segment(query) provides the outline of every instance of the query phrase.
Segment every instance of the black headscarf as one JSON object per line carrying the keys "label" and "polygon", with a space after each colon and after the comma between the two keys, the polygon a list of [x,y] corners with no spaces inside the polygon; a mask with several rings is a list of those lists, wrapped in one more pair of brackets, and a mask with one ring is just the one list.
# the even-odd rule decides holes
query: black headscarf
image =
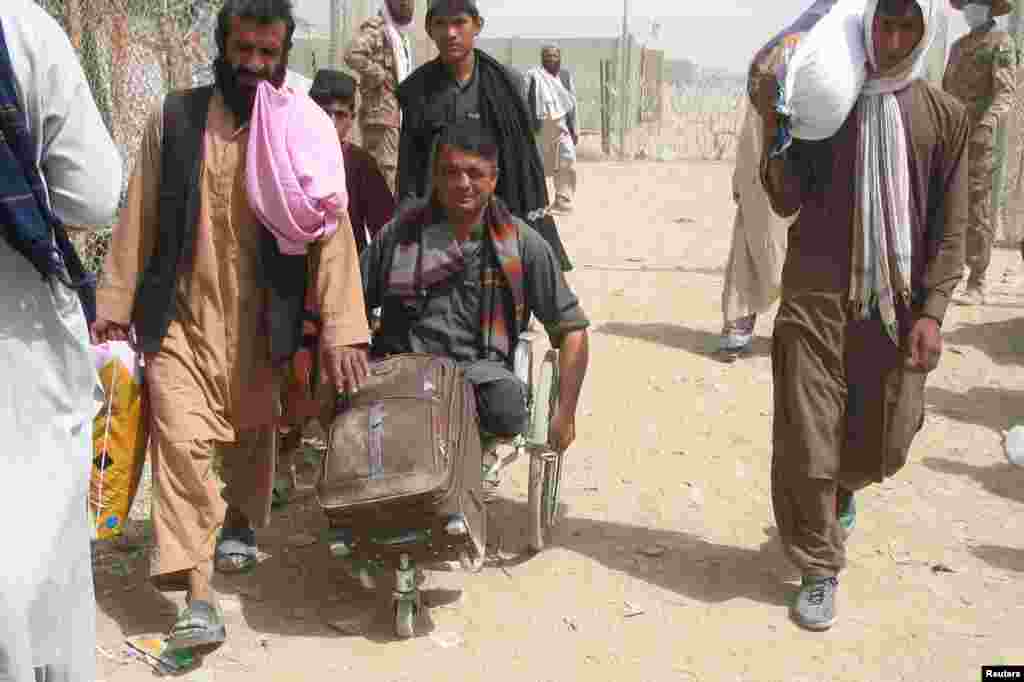
{"label": "black headscarf", "polygon": [[444,16],[449,17],[464,13],[474,18],[480,18],[480,14],[475,0],[432,0],[428,8],[425,21],[429,32],[429,27],[431,20],[434,16]]}
{"label": "black headscarf", "polygon": [[[531,223],[548,205],[549,201],[542,163],[535,143],[521,87],[506,68],[481,50],[475,49],[482,125],[489,129],[498,145],[500,172],[496,193],[516,216]],[[404,200],[410,196],[424,197],[428,189],[429,156],[435,139],[443,130],[434,128],[435,123],[426,119],[426,104],[449,80],[447,68],[438,58],[415,70],[399,87],[398,96],[403,113],[403,144],[399,160],[399,197]]]}

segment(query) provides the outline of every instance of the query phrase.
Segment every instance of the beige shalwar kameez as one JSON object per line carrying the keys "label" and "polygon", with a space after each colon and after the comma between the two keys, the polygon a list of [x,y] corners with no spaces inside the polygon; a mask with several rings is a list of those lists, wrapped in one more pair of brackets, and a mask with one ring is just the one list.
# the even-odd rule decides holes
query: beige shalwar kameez
{"label": "beige shalwar kameez", "polygon": [[[268,524],[276,449],[278,399],[265,326],[265,294],[261,282],[259,248],[263,228],[250,208],[244,188],[248,127],[238,128],[220,93],[213,96],[208,115],[201,185],[201,205],[191,272],[179,273],[177,311],[160,351],[145,358],[152,419],[150,451],[154,470],[154,532],[156,543],[151,575],[158,586],[179,588],[187,570],[211,571],[217,530],[224,518],[224,501],[242,511],[257,528]],[[137,285],[152,252],[158,226],[162,121],[162,107],[157,107],[148,124],[120,224],[115,231],[98,296],[99,318],[129,324]],[[330,348],[369,342],[356,248],[343,211],[335,234],[309,250],[323,322],[322,345]],[[217,453],[222,459],[226,486],[222,501],[212,466]]]}
{"label": "beige shalwar kameez", "polygon": [[738,146],[736,165],[733,176],[733,194],[737,204],[731,248],[726,268],[722,300],[723,316],[726,324],[745,317],[767,313],[779,298],[781,287],[781,276],[786,253],[787,232],[794,219],[778,217],[773,210],[760,178],[760,166],[763,148],[763,123],[753,107],[748,105]]}

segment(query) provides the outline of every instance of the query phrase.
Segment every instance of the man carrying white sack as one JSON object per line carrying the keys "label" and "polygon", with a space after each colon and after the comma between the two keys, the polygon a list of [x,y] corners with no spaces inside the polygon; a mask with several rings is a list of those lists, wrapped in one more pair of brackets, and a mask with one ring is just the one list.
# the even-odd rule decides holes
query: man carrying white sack
{"label": "man carrying white sack", "polygon": [[60,223],[97,226],[110,222],[116,210],[122,183],[121,160],[98,111],[72,45],[57,23],[31,0],[5,0],[0,6],[0,270],[0,366],[4,370],[0,402],[0,432],[5,440],[0,456],[0,510],[7,545],[0,574],[0,679],[4,682],[96,682],[95,616],[87,500],[92,456],[92,424],[102,397],[91,355],[86,318],[73,287],[85,275]]}
{"label": "man carrying white sack", "polygon": [[[790,232],[773,344],[774,408],[772,482],[773,509],[783,546],[804,577],[791,615],[800,626],[813,630],[826,630],[835,622],[838,575],[846,567],[845,542],[855,520],[853,492],[893,475],[904,466],[912,441],[923,424],[925,378],[939,363],[942,346],[940,327],[952,292],[960,278],[967,218],[967,147],[970,125],[965,109],[954,98],[920,80],[944,0],[868,0],[862,19],[870,70],[853,111],[833,138],[819,142],[797,141],[779,157],[763,159],[764,183],[776,212],[783,217],[800,213]],[[765,120],[766,136],[772,135],[778,123],[771,114]],[[761,102],[759,110],[771,110],[771,102]]]}
{"label": "man carrying white sack", "polygon": [[[209,648],[223,642],[227,633],[210,584],[212,573],[249,571],[257,563],[256,529],[268,524],[277,446],[278,373],[300,346],[306,286],[314,288],[321,317],[323,362],[338,389],[356,390],[366,374],[366,348],[369,338],[355,243],[347,217],[342,152],[332,121],[307,95],[282,87],[295,23],[290,0],[227,0],[218,17],[215,85],[171,94],[152,112],[119,226],[115,230],[98,297],[98,340],[123,340],[132,326],[146,360],[154,476],[152,581],[158,588],[188,590],[188,605],[174,624],[169,645],[173,649]],[[225,488],[221,495],[212,467],[216,455],[222,459]]]}

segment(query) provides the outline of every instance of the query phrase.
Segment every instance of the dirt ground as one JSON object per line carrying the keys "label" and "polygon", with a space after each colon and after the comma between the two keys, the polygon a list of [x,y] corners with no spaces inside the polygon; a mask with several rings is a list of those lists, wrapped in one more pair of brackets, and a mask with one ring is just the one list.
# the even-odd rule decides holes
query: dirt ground
{"label": "dirt ground", "polygon": [[[577,214],[559,221],[577,268],[570,278],[593,321],[591,366],[578,414],[578,441],[568,456],[562,493],[567,512],[552,547],[536,557],[524,553],[526,462],[515,463],[503,484],[503,499],[492,508],[491,542],[497,557],[481,573],[431,572],[426,586],[433,630],[413,640],[395,641],[384,596],[361,593],[329,559],[323,542],[297,548],[299,532],[318,537],[326,525],[310,499],[284,509],[259,541],[270,557],[250,576],[219,580],[230,640],[184,680],[258,682],[335,679],[424,682],[428,680],[804,682],[977,681],[982,665],[1024,662],[1024,470],[1011,469],[1002,456],[1001,433],[1024,414],[1024,293],[1019,254],[1007,249],[995,253],[991,301],[980,309],[951,308],[945,329],[947,352],[929,383],[927,421],[908,466],[897,478],[858,495],[859,524],[849,544],[849,569],[841,578],[839,623],[827,634],[804,633],[788,621],[786,609],[798,579],[778,548],[769,504],[771,319],[760,319],[753,355],[729,366],[713,357],[720,324],[719,300],[732,223],[730,165],[716,163],[582,164]],[[149,679],[153,673],[141,663],[120,658],[124,637],[166,631],[179,604],[147,587],[145,547],[131,551],[96,553],[101,679],[106,682]]]}

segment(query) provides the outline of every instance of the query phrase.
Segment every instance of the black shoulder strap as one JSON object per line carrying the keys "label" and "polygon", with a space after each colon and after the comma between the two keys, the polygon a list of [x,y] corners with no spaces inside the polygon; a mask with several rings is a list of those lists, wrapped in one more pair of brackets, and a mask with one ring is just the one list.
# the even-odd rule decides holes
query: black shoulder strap
{"label": "black shoulder strap", "polygon": [[185,221],[182,236],[184,241],[181,245],[181,263],[187,267],[191,267],[194,244],[194,228],[199,218],[200,202],[199,181],[202,169],[203,144],[209,107],[213,92],[213,85],[171,93],[166,98],[164,103],[161,172],[161,185],[174,191],[183,191],[185,198]]}
{"label": "black shoulder strap", "polygon": [[179,276],[191,268],[195,241],[195,227],[199,219],[200,201],[199,181],[202,165],[203,141],[212,87],[170,93],[164,100],[160,168],[161,177],[158,218],[158,234],[137,291],[132,318],[143,352],[157,352],[176,313],[175,286]]}

